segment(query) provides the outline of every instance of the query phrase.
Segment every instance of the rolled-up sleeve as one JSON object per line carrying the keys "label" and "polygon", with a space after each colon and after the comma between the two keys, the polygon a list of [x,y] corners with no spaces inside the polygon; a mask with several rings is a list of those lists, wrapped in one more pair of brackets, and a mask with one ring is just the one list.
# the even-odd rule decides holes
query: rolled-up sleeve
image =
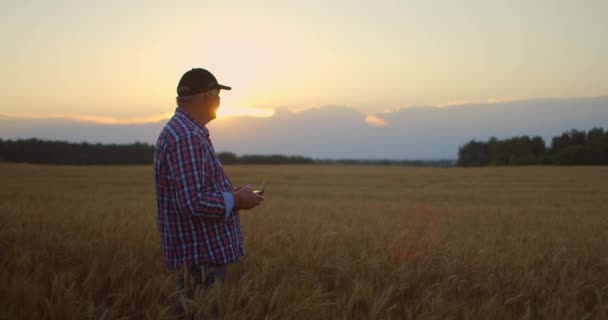
{"label": "rolled-up sleeve", "polygon": [[227,218],[231,213],[233,209],[234,205],[234,194],[231,192],[223,192],[222,194],[224,198],[225,208],[225,217]]}
{"label": "rolled-up sleeve", "polygon": [[212,172],[208,163],[210,159],[204,145],[203,138],[195,134],[188,134],[177,141],[170,150],[167,160],[171,178],[174,181],[177,203],[180,213],[187,215],[198,216],[215,219],[224,219],[229,215],[233,208],[234,200],[231,193],[227,192],[217,192],[210,190],[205,190],[205,186],[209,185],[206,179],[211,179]]}

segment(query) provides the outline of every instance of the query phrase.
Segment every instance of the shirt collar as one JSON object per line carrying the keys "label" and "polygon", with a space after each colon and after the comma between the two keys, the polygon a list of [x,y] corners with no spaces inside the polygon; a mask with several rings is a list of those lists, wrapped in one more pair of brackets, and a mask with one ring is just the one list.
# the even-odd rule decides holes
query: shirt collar
{"label": "shirt collar", "polygon": [[192,123],[195,127],[196,128],[200,129],[207,138],[210,136],[209,132],[207,128],[199,123],[186,112],[182,109],[178,107],[177,106],[175,113],[178,116],[184,119],[188,122]]}

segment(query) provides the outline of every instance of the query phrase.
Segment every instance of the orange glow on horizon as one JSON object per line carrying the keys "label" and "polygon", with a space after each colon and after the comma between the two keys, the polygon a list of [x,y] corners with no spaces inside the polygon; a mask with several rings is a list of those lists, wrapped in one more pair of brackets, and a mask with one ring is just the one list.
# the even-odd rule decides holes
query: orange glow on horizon
{"label": "orange glow on horizon", "polygon": [[[90,115],[68,114],[34,114],[12,113],[0,113],[0,117],[6,117],[19,119],[42,120],[69,120],[82,123],[87,123],[109,125],[121,125],[154,123],[170,119],[173,115],[173,112],[155,115],[139,117],[130,117],[122,118]],[[274,114],[274,110],[270,109],[240,108],[220,107],[217,112],[217,118],[225,118],[246,116],[257,117],[270,117]]]}
{"label": "orange glow on horizon", "polygon": [[168,113],[157,115],[142,117],[134,117],[121,119],[119,118],[90,115],[62,114],[16,114],[0,113],[0,116],[22,119],[44,120],[55,119],[62,119],[85,123],[91,123],[111,125],[136,124],[140,124],[153,123],[168,119],[174,114],[172,113]]}
{"label": "orange glow on horizon", "polygon": [[217,118],[238,117],[242,116],[261,117],[271,117],[274,113],[273,109],[254,108],[246,107],[235,107],[231,105],[226,106],[222,104],[216,112]]}

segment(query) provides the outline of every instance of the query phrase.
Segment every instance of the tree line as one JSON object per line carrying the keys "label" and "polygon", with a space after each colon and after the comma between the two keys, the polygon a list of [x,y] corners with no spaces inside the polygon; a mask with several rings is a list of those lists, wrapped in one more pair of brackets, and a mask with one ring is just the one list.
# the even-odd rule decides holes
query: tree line
{"label": "tree line", "polygon": [[[91,165],[148,164],[153,164],[154,146],[139,142],[131,144],[92,144],[84,142],[80,143],[72,143],[61,141],[47,141],[34,138],[23,140],[0,140],[0,161],[40,164]],[[308,164],[313,163],[312,159],[299,156],[267,155],[247,155],[239,156],[230,152],[217,153],[223,164]]]}
{"label": "tree line", "polygon": [[514,165],[534,165],[538,164],[557,165],[595,165],[608,164],[608,132],[601,128],[593,128],[587,132],[574,129],[564,132],[560,135],[552,138],[550,146],[546,146],[544,140],[539,136],[530,137],[525,135],[503,140],[499,140],[494,137],[485,142],[473,140],[459,148],[457,165],[462,166],[491,166]]}
{"label": "tree line", "polygon": [[[459,148],[456,165],[463,166],[533,165],[538,164],[561,165],[593,165],[608,164],[608,132],[601,128],[594,128],[586,132],[573,129],[552,138],[551,143],[548,147],[540,136],[522,136],[501,140],[494,137],[485,142],[473,140]],[[0,140],[0,161],[44,164],[93,165],[144,164],[152,164],[155,146],[139,142],[131,144],[72,143],[61,141],[47,141],[34,138],[23,140]],[[429,163],[421,160],[392,161],[388,160],[320,160],[299,156],[271,155],[248,155],[238,156],[231,152],[220,152],[218,155],[223,164],[349,164],[402,165],[429,165]],[[450,159],[431,163],[436,166],[450,166],[454,164]]]}
{"label": "tree line", "polygon": [[217,154],[223,164],[229,165],[234,164],[313,164],[314,160],[313,159],[300,156],[270,155],[248,155],[238,156],[231,152],[221,152]]}
{"label": "tree line", "polygon": [[452,167],[456,164],[456,160],[452,159],[432,159],[410,160],[382,159],[319,159],[314,162],[318,164],[335,165],[363,165],[386,166],[400,166],[423,167]]}

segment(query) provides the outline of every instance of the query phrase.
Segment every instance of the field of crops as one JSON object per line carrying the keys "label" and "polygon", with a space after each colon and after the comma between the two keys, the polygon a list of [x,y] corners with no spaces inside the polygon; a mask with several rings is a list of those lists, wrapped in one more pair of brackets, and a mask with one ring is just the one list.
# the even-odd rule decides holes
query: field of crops
{"label": "field of crops", "polygon": [[[363,166],[226,166],[233,184],[258,183],[270,176],[264,205],[252,211],[241,212],[246,254],[239,263],[229,266],[225,286],[211,293],[197,292],[195,312],[204,312],[204,294],[219,294],[221,319],[608,319],[608,167],[434,168]],[[152,168],[147,166],[93,167],[43,166],[0,164],[0,319],[171,319],[175,279],[163,269],[156,223],[156,210]]]}

